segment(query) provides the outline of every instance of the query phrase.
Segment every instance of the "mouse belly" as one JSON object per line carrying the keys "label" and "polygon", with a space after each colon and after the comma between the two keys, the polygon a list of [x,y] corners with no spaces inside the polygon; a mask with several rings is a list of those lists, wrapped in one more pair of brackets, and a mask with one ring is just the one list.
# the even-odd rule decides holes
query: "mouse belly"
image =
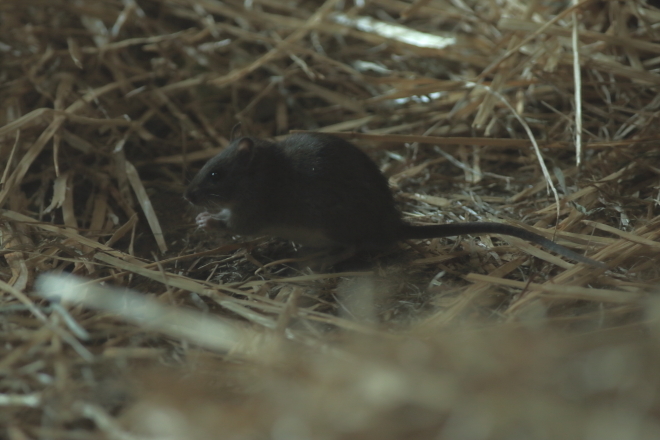
{"label": "mouse belly", "polygon": [[297,226],[272,226],[274,227],[269,227],[260,232],[260,234],[273,236],[284,239],[290,240],[296,243],[312,247],[317,247],[321,248],[328,247],[332,247],[338,245],[335,241],[329,238],[322,228],[313,228]]}
{"label": "mouse belly", "polygon": [[199,228],[212,228],[225,227],[231,232],[243,236],[271,236],[292,241],[296,243],[312,247],[329,247],[336,246],[338,243],[328,237],[323,228],[319,227],[310,227],[286,225],[271,225],[267,226],[243,221],[234,214],[231,209],[225,208],[216,213],[205,211],[199,214],[196,218],[196,222]]}

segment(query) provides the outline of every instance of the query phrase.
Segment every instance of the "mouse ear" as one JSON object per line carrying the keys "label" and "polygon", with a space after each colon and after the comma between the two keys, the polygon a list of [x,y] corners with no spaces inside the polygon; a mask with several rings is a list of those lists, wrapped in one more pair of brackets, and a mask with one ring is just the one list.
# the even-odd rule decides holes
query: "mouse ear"
{"label": "mouse ear", "polygon": [[242,136],[242,127],[241,122],[236,123],[231,130],[230,141],[233,141],[239,137]]}
{"label": "mouse ear", "polygon": [[237,150],[242,154],[247,153],[251,153],[252,149],[254,148],[254,144],[253,140],[247,137],[244,137],[238,141]]}
{"label": "mouse ear", "polygon": [[253,158],[255,147],[254,142],[251,138],[245,137],[238,140],[236,147],[238,154],[238,156],[243,163],[247,163],[251,162],[252,156]]}

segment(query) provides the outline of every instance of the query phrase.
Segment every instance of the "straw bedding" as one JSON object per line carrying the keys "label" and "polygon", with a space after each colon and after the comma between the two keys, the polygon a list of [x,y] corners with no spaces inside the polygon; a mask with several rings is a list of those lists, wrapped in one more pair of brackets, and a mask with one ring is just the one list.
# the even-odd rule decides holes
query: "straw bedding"
{"label": "straw bedding", "polygon": [[[0,157],[2,162],[0,292],[0,423],[3,439],[82,439],[221,438],[659,439],[657,371],[660,367],[658,287],[660,172],[660,11],[653,2],[446,1],[106,0],[5,0],[0,3]],[[564,260],[519,240],[494,235],[404,242],[394,249],[343,261],[328,270],[303,248],[269,237],[238,237],[195,229],[195,210],[180,197],[194,172],[229,143],[230,130],[238,121],[250,135],[277,139],[295,130],[329,132],[353,141],[375,160],[387,177],[406,220],[417,223],[497,220],[528,228],[609,265],[606,271]]]}

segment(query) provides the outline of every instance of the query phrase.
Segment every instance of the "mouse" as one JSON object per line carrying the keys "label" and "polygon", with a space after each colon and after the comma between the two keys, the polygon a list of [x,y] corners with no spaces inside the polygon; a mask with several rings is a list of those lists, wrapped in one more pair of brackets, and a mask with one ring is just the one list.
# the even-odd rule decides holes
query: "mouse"
{"label": "mouse", "polygon": [[192,180],[184,193],[184,199],[205,210],[196,217],[197,225],[202,228],[224,227],[234,234],[245,236],[274,236],[312,247],[366,250],[387,248],[402,240],[435,238],[471,234],[497,234],[517,237],[536,244],[572,260],[605,269],[605,264],[582,255],[539,235],[518,227],[494,222],[474,222],[428,225],[416,225],[406,222],[397,208],[386,178],[367,154],[349,141],[328,134],[316,133],[295,133],[278,142],[247,136],[237,137],[221,152],[206,162]]}

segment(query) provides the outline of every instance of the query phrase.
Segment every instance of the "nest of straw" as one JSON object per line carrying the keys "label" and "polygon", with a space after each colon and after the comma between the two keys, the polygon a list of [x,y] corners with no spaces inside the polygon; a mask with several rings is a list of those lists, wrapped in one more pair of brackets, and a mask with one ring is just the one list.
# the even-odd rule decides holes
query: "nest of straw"
{"label": "nest of straw", "polygon": [[[660,151],[660,10],[649,2],[495,2],[427,0],[314,1],[244,0],[6,0],[0,3],[0,158],[3,165],[0,220],[3,253],[0,262],[0,425],[3,438],[95,439],[182,438],[606,438],[647,439],[660,437],[657,373],[660,305],[655,297],[660,249]],[[385,173],[406,219],[421,223],[501,220],[526,227],[610,265],[607,271],[567,262],[522,241],[493,236],[460,237],[403,243],[388,253],[343,263],[328,271],[311,270],[292,243],[261,237],[234,237],[197,230],[181,195],[192,174],[227,145],[231,129],[238,121],[250,135],[276,139],[294,130],[329,132],[351,140],[369,153]]]}

